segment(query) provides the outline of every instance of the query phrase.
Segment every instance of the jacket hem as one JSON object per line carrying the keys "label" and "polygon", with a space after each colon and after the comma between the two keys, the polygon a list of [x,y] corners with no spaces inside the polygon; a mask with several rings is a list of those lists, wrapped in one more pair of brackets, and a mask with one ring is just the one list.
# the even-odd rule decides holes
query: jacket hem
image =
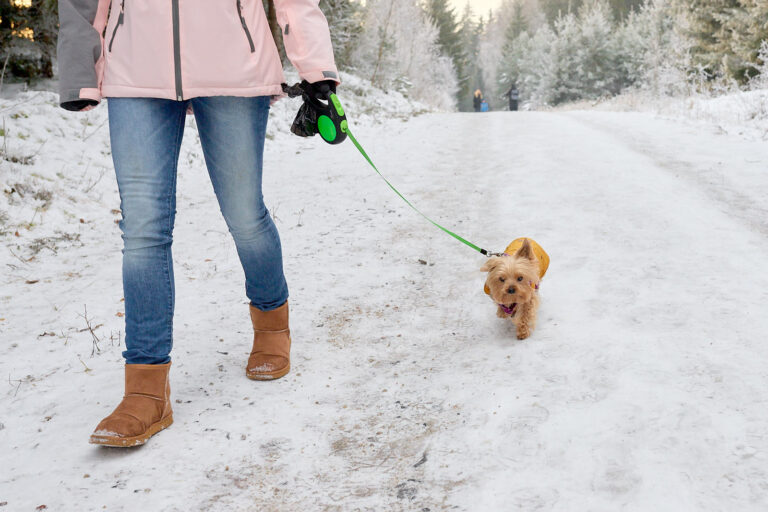
{"label": "jacket hem", "polygon": [[[184,100],[186,100],[197,97],[220,96],[237,96],[242,97],[271,96],[282,95],[282,87],[280,83],[275,85],[269,85],[250,87],[206,87],[184,88],[182,92]],[[112,97],[141,97],[167,99],[176,100],[176,93],[175,89],[169,88],[150,88],[115,85],[103,85],[102,90],[102,96],[107,98]]]}

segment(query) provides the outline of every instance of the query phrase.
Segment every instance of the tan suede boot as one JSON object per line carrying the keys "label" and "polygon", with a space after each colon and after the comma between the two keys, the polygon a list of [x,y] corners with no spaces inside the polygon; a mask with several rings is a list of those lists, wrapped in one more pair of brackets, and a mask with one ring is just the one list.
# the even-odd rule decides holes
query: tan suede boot
{"label": "tan suede boot", "polygon": [[272,311],[262,311],[250,305],[250,312],[254,330],[253,348],[249,358],[246,370],[247,377],[254,380],[273,380],[285,376],[290,370],[290,347],[291,343],[289,325],[289,317],[288,302]]}
{"label": "tan suede boot", "polygon": [[90,438],[90,443],[116,447],[130,447],[144,444],[151,436],[171,425],[173,421],[170,397],[170,390],[168,374],[171,363],[159,365],[125,364],[125,394],[123,400],[112,413],[101,421]]}

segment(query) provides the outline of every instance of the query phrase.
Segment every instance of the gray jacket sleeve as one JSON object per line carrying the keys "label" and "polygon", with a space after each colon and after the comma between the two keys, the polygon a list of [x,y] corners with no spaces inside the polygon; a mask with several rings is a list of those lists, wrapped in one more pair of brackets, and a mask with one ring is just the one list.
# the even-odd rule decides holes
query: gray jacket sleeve
{"label": "gray jacket sleeve", "polygon": [[[57,50],[58,58],[60,105],[69,110],[80,110],[89,104],[99,103],[92,91],[99,89],[99,79],[96,69],[96,65],[102,53],[102,45],[101,36],[93,26],[100,0],[59,0],[59,19],[60,23]],[[84,97],[80,94],[82,89],[90,89],[91,93]]]}

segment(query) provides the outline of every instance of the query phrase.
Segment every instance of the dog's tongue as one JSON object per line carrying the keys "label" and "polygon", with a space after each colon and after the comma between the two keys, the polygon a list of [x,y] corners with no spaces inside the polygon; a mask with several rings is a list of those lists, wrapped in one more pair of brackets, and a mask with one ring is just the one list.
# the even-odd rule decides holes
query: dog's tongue
{"label": "dog's tongue", "polygon": [[516,309],[517,303],[513,303],[511,307],[507,307],[507,306],[503,304],[499,304],[499,305],[505,313],[512,315],[514,314]]}

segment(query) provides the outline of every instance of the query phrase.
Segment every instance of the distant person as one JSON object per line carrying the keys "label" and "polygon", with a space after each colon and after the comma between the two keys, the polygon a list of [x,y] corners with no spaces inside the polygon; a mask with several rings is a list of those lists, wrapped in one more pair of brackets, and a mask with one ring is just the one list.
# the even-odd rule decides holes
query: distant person
{"label": "distant person", "polygon": [[473,100],[474,110],[476,112],[480,112],[483,100],[482,92],[479,89],[475,91]]}
{"label": "distant person", "polygon": [[509,100],[509,111],[517,111],[519,103],[519,91],[515,83],[511,87],[504,96],[507,96]]}
{"label": "distant person", "polygon": [[483,99],[481,102],[480,112],[489,112],[490,108],[488,103],[487,101]]}

